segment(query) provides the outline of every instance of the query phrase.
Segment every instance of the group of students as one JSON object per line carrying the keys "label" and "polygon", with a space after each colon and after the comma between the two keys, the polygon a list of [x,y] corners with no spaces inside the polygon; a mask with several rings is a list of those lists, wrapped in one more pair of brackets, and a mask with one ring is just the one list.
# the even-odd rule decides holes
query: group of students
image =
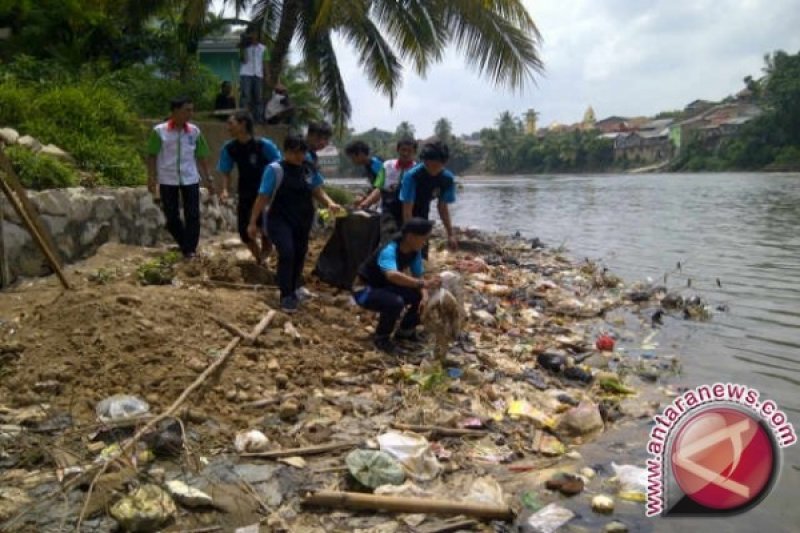
{"label": "group of students", "polygon": [[[358,141],[349,144],[345,152],[356,164],[363,165],[370,184],[370,191],[356,201],[355,209],[368,209],[380,202],[382,243],[360,267],[352,289],[356,304],[380,314],[374,337],[375,348],[388,353],[396,353],[398,341],[418,341],[419,310],[427,303],[428,291],[439,286],[438,277],[424,278],[424,261],[433,224],[429,219],[430,203],[435,199],[451,247],[456,245],[448,206],[455,201],[455,176],[445,167],[449,156],[447,145],[439,142],[424,145],[416,162],[417,143],[412,139],[402,139],[397,144],[398,157],[384,162],[373,156],[365,143]],[[303,286],[302,274],[308,250],[309,237],[315,214],[315,201],[334,213],[344,210],[325,193],[316,153],[328,144],[332,135],[332,126],[323,122],[310,124],[305,137],[290,135],[284,140],[282,152],[270,139],[255,137],[253,116],[242,110],[230,116],[226,124],[232,139],[222,147],[217,167],[224,177],[218,196],[224,200],[230,195],[231,173],[235,167],[238,171],[237,210],[238,233],[258,263],[263,263],[273,246],[277,251],[277,274],[281,310],[292,313],[311,295]],[[200,229],[200,183],[204,181],[211,195],[215,193],[207,162],[210,150],[198,127],[190,122],[193,106],[191,99],[182,98],[172,101],[170,119],[153,127],[148,142],[148,189],[160,200],[167,227],[187,260],[196,256]],[[183,206],[183,221],[180,215],[181,202]]]}

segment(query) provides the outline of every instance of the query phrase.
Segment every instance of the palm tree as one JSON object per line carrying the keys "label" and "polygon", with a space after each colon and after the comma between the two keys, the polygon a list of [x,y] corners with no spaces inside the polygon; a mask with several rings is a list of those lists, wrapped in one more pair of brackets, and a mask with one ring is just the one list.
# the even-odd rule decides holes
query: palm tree
{"label": "palm tree", "polygon": [[441,141],[445,143],[450,143],[452,139],[452,124],[448,118],[442,117],[435,122],[434,129],[434,135]]}
{"label": "palm tree", "polygon": [[396,128],[394,136],[398,140],[405,138],[415,138],[415,130],[414,126],[407,121],[402,121]]}
{"label": "palm tree", "polygon": [[[520,0],[254,0],[254,20],[260,25],[271,44],[270,79],[277,79],[293,41],[297,39],[310,79],[318,85],[323,103],[340,128],[349,117],[352,109],[340,71],[333,43],[333,35],[339,35],[356,49],[361,65],[369,81],[393,103],[402,80],[403,67],[401,61],[407,61],[419,75],[425,74],[433,64],[441,60],[447,45],[451,44],[465,56],[467,63],[497,84],[519,89],[543,68],[538,49],[540,35],[533,21]],[[236,5],[247,3],[239,0]]]}

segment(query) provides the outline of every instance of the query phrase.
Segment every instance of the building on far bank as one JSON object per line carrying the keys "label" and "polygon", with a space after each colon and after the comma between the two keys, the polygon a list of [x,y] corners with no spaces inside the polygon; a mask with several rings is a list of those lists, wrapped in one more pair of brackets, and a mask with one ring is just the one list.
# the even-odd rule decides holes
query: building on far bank
{"label": "building on far bank", "polygon": [[595,122],[594,127],[604,134],[628,131],[627,123],[628,119],[624,117],[615,116],[611,116]]}
{"label": "building on far bank", "polygon": [[[225,37],[207,38],[200,41],[198,48],[198,58],[201,64],[209,68],[220,80],[229,81],[238,88],[240,65],[240,57],[238,45],[240,40],[239,35],[230,35]],[[235,89],[234,94],[239,92]]]}
{"label": "building on far bank", "polygon": [[624,160],[641,164],[650,164],[668,160],[674,155],[674,149],[669,137],[669,127],[673,119],[657,119],[644,122],[634,131],[617,133],[614,139],[614,160]]}
{"label": "building on far bank", "polygon": [[716,146],[723,138],[735,135],[743,125],[760,115],[762,111],[757,105],[744,101],[735,101],[735,102],[716,105],[695,116],[671,125],[669,129],[669,138],[675,149],[679,152],[685,149],[690,139],[697,139],[707,146]]}
{"label": "building on far bank", "polygon": [[318,160],[318,165],[321,173],[327,177],[331,176],[339,172],[340,155],[337,147],[330,143],[327,147],[317,152]]}

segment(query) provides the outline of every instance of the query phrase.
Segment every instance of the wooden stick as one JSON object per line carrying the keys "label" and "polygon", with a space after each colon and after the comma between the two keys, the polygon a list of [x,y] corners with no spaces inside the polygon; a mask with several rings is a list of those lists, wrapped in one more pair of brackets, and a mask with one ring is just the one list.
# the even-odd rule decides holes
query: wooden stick
{"label": "wooden stick", "polygon": [[[0,177],[0,186],[31,235],[34,241],[39,247],[48,263],[60,280],[65,289],[71,288],[61,268],[60,263],[54,253],[50,248],[45,237],[39,231],[37,226],[33,220],[33,215],[28,213],[25,208],[20,202],[4,178]],[[6,156],[0,152],[0,157],[5,158]]]}
{"label": "wooden stick", "polygon": [[392,512],[442,514],[463,515],[491,519],[509,520],[513,519],[513,513],[509,507],[504,505],[491,505],[426,498],[385,496],[380,495],[332,491],[320,491],[306,496],[303,504],[339,508],[346,508],[362,510],[384,510]]}
{"label": "wooden stick", "polygon": [[7,264],[7,258],[4,239],[4,233],[3,229],[4,221],[4,216],[2,206],[0,204],[0,290],[11,284],[10,283],[10,276]]}
{"label": "wooden stick", "polygon": [[202,282],[206,285],[218,288],[224,288],[238,290],[249,290],[253,291],[266,290],[271,288],[265,285],[252,284],[246,284],[229,282],[212,280],[205,280]]}
{"label": "wooden stick", "polygon": [[335,443],[315,446],[262,452],[244,453],[239,454],[240,457],[280,458],[285,457],[314,455],[347,448],[351,448],[359,445],[361,441],[352,441],[348,442]]}
{"label": "wooden stick", "polygon": [[[51,250],[56,250],[56,245],[51,235],[42,221],[36,208],[27,195],[26,191],[13,168],[11,161],[0,147],[0,170],[4,171],[11,188],[15,193],[20,204],[30,216],[32,221],[40,234]],[[56,254],[56,260],[61,267],[63,264],[60,257]]]}
{"label": "wooden stick", "polygon": [[240,337],[249,344],[253,343],[255,339],[249,334],[243,331],[239,328],[233,324],[221,318],[213,316],[210,316],[211,320],[234,335]]}
{"label": "wooden stick", "polygon": [[456,428],[451,428],[436,426],[412,425],[400,423],[392,423],[391,426],[396,429],[424,433],[430,433],[442,436],[465,437],[482,437],[488,435],[488,431]]}
{"label": "wooden stick", "polygon": [[[163,420],[175,413],[188,396],[202,385],[205,380],[224,364],[230,355],[242,340],[238,335],[228,343],[218,358],[203,371],[179,396],[165,411],[151,420],[139,430],[121,447],[120,456],[125,457],[143,436],[151,431]],[[104,473],[112,461],[107,461],[95,476],[88,491],[81,511],[76,529],[80,532],[80,526],[88,506],[92,490],[99,476]],[[275,310],[269,310],[265,317],[254,327],[251,335],[255,338],[262,333],[277,314]]]}
{"label": "wooden stick", "polygon": [[447,533],[467,528],[471,529],[479,524],[478,520],[469,519],[462,520],[438,523],[419,529],[419,533]]}

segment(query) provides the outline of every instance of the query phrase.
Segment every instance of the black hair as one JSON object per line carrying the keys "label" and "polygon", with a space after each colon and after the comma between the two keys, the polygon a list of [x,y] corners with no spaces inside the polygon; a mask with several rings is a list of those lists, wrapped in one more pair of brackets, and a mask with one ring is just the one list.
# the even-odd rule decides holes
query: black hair
{"label": "black hair", "polygon": [[363,154],[368,156],[370,153],[370,148],[368,144],[360,140],[356,140],[352,141],[346,145],[345,150],[346,155],[350,156],[354,156],[359,154]]}
{"label": "black hair", "polygon": [[231,86],[231,82],[227,80],[223,81],[222,82],[220,88],[222,89],[227,86]]}
{"label": "black hair", "polygon": [[311,122],[308,124],[307,135],[318,135],[322,137],[329,138],[333,135],[333,130],[331,125],[325,121],[320,121],[318,122]]}
{"label": "black hair", "polygon": [[174,98],[170,101],[170,110],[173,111],[182,107],[187,104],[193,103],[193,101],[190,97],[186,96],[182,96]]}
{"label": "black hair", "polygon": [[404,236],[408,234],[421,235],[428,235],[432,231],[434,223],[431,221],[423,218],[415,217],[404,223],[401,229],[401,235]]}
{"label": "black hair", "polygon": [[423,161],[430,160],[435,161],[439,161],[443,163],[447,162],[449,158],[449,149],[446,143],[438,141],[437,142],[427,143],[424,145],[419,155],[419,159]]}
{"label": "black hair", "polygon": [[418,148],[418,144],[416,140],[411,137],[403,137],[397,141],[396,148],[398,150],[404,146],[410,146],[416,151]]}
{"label": "black hair", "polygon": [[237,111],[231,115],[234,120],[239,123],[244,123],[247,133],[252,136],[254,133],[254,123],[253,118],[250,112],[245,110],[240,110],[242,111]]}
{"label": "black hair", "polygon": [[300,136],[296,135],[289,135],[284,139],[283,146],[284,151],[301,151],[305,152],[308,151],[308,145],[304,138]]}

